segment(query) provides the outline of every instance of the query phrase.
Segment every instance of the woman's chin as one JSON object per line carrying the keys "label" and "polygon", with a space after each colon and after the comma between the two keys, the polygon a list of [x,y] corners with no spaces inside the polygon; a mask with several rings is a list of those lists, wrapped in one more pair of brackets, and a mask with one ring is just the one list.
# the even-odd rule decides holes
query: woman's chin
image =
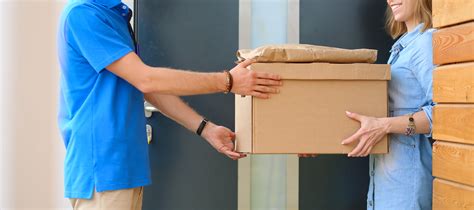
{"label": "woman's chin", "polygon": [[406,18],[401,15],[394,15],[394,18],[396,22],[405,22],[407,18]]}

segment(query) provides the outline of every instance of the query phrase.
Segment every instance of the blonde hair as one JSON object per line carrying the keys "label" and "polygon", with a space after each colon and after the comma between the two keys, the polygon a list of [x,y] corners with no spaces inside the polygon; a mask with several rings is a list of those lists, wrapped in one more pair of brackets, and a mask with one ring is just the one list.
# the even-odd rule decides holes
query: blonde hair
{"label": "blonde hair", "polygon": [[[424,23],[423,32],[428,29],[432,27],[432,0],[415,0],[415,9],[414,11],[415,19],[419,21],[420,23]],[[390,5],[387,5],[386,14],[386,22],[385,26],[388,34],[394,39],[402,35],[407,32],[406,25],[402,22],[396,21],[391,10]]]}

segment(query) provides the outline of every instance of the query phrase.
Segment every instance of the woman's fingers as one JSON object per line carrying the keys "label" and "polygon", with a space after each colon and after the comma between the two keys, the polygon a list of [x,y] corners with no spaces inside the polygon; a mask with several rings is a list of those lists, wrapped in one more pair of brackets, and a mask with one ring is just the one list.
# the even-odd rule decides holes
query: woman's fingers
{"label": "woman's fingers", "polygon": [[358,131],[351,136],[343,140],[342,143],[343,145],[350,144],[360,139],[361,134],[361,130],[359,129]]}
{"label": "woman's fingers", "polygon": [[369,155],[374,145],[373,145],[369,146],[369,147],[363,155],[365,157]]}
{"label": "woman's fingers", "polygon": [[347,111],[346,112],[346,116],[354,120],[361,122],[362,119],[362,115],[356,114],[358,113],[354,113]]}
{"label": "woman's fingers", "polygon": [[377,118],[369,117],[355,113],[353,113],[346,111],[347,117],[360,122],[361,128],[353,135],[346,139],[342,141],[342,144],[350,144],[354,142],[359,141],[358,145],[347,155],[350,157],[357,157],[366,156],[369,154],[373,147],[386,133],[384,126]]}
{"label": "woman's fingers", "polygon": [[355,149],[348,154],[349,157],[358,157],[358,156],[364,147],[366,143],[366,139],[361,139]]}
{"label": "woman's fingers", "polygon": [[359,156],[363,156],[363,157],[367,156],[370,152],[373,145],[373,141],[371,140],[367,140],[367,142],[364,147],[358,155]]}
{"label": "woman's fingers", "polygon": [[359,154],[359,155],[364,157],[370,154],[370,153],[372,149],[383,136],[383,134],[379,133],[371,133],[367,138],[366,143],[363,149]]}

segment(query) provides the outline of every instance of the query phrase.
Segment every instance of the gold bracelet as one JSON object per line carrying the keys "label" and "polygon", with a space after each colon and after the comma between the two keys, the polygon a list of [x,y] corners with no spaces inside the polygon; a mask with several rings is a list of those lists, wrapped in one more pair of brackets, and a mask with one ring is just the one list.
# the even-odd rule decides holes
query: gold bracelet
{"label": "gold bracelet", "polygon": [[405,133],[406,136],[410,136],[416,133],[416,125],[413,117],[414,113],[411,113],[407,116],[409,116],[409,120]]}

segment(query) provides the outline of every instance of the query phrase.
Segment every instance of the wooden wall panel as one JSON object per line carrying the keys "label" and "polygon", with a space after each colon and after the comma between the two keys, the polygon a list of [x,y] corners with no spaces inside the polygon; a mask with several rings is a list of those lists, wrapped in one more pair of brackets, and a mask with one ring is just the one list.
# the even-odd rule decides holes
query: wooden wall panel
{"label": "wooden wall panel", "polygon": [[433,175],[436,177],[457,182],[465,185],[474,186],[474,145],[457,144],[455,143],[436,141],[433,147]]}
{"label": "wooden wall panel", "polygon": [[455,105],[439,104],[435,106],[433,113],[433,138],[437,140],[442,140],[446,141],[463,143],[468,144],[474,144],[474,105]]}
{"label": "wooden wall panel", "polygon": [[440,179],[435,179],[433,183],[433,210],[470,210],[474,209],[474,187],[472,187],[452,182]]}
{"label": "wooden wall panel", "polygon": [[433,59],[434,63],[438,65],[459,62],[474,61],[474,22],[471,22],[447,28],[440,29],[433,34]]}
{"label": "wooden wall panel", "polygon": [[452,65],[440,66],[434,71],[433,78],[433,100],[438,103],[474,103],[474,61],[469,63],[458,64]]}
{"label": "wooden wall panel", "polygon": [[433,26],[437,28],[459,23],[465,22],[467,21],[474,20],[474,0],[432,0],[432,4]]}
{"label": "wooden wall panel", "polygon": [[433,62],[438,65],[433,74],[433,99],[437,104],[433,111],[433,138],[437,140],[433,146],[433,174],[436,178],[433,183],[433,210],[449,210],[474,209],[474,0],[432,0],[433,27],[439,28],[433,35]]}

